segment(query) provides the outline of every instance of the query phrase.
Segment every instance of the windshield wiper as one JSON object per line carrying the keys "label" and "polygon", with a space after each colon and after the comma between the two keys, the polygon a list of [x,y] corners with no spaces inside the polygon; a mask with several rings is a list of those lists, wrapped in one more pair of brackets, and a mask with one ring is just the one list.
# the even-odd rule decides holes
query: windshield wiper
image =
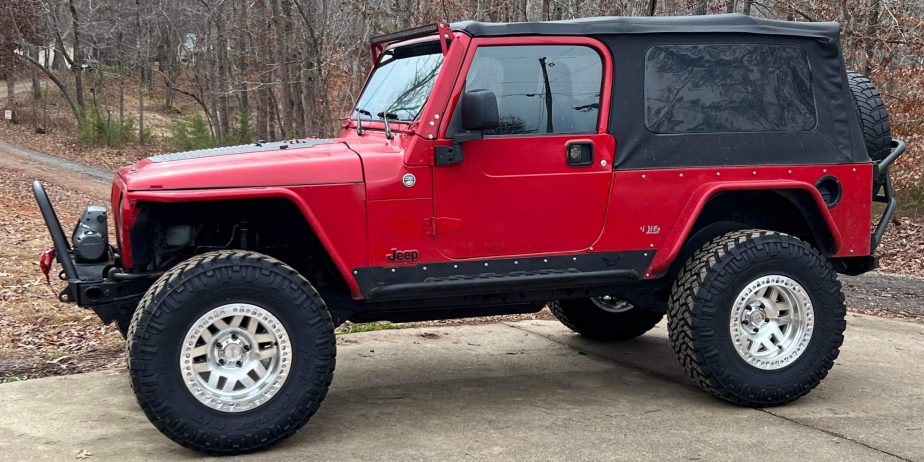
{"label": "windshield wiper", "polygon": [[390,129],[388,119],[398,120],[398,116],[397,114],[385,111],[383,111],[376,114],[376,115],[383,120],[384,124],[385,134],[387,139],[393,139],[393,135]]}
{"label": "windshield wiper", "polygon": [[[357,116],[357,135],[362,136],[365,130],[362,128],[362,118]],[[367,116],[371,118],[373,116],[369,111],[362,108],[357,107],[353,109],[359,114]]]}

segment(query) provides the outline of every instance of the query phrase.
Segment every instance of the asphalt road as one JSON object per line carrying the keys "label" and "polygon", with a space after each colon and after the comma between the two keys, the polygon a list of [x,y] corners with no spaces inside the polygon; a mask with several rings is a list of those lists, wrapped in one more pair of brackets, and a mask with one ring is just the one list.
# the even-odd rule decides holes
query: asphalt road
{"label": "asphalt road", "polygon": [[[850,313],[846,344],[829,377],[807,397],[787,406],[759,410],[734,407],[712,398],[690,384],[673,358],[663,325],[639,339],[618,345],[587,342],[553,321],[522,321],[518,323],[379,331],[339,337],[338,368],[330,393],[318,414],[296,436],[265,452],[248,456],[248,460],[581,460],[924,460],[924,371],[919,364],[924,355],[924,329],[922,325]],[[136,406],[124,372],[100,372],[0,384],[0,458],[7,460],[155,460],[200,458],[199,454],[179,447],[158,433]]]}

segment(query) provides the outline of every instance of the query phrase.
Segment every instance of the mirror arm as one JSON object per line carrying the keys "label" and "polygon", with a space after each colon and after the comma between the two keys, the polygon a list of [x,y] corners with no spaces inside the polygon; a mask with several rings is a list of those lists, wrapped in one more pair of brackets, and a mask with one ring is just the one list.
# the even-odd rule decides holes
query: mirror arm
{"label": "mirror arm", "polygon": [[453,146],[436,146],[434,149],[435,156],[434,161],[435,165],[449,165],[459,163],[464,159],[462,143],[469,141],[479,140],[484,138],[483,130],[474,130],[472,131],[464,131],[456,133],[453,137]]}

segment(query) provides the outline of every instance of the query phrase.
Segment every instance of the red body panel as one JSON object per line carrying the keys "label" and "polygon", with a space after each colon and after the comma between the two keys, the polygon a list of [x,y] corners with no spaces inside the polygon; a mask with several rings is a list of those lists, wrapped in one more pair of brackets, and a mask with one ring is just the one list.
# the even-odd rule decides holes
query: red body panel
{"label": "red body panel", "polygon": [[[607,133],[608,111],[602,109],[596,134],[495,137],[464,143],[464,161],[455,165],[434,166],[434,146],[451,144],[444,131],[459,99],[465,74],[477,46],[496,44],[576,44],[594,47],[605,61],[601,107],[609,108],[614,67],[608,51],[595,40],[584,37],[514,37],[475,39],[456,33],[418,123],[390,125],[397,136],[386,140],[381,123],[365,122],[366,134],[358,136],[350,119],[336,143],[287,150],[156,163],[146,160],[120,171],[112,192],[113,207],[125,195],[116,218],[124,265],[132,266],[128,238],[139,201],[172,202],[274,197],[290,199],[304,214],[351,289],[354,298],[362,298],[352,271],[364,267],[394,267],[411,264],[520,256],[654,250],[656,254],[645,277],[656,277],[671,265],[703,207],[713,195],[727,190],[798,189],[807,191],[815,201],[835,241],[834,257],[870,255],[871,164],[786,167],[741,167],[616,171],[612,169],[617,140]],[[594,163],[585,167],[568,166],[565,153],[568,142],[590,141],[594,146]],[[840,204],[828,209],[814,186],[819,177],[836,176],[844,190]],[[417,261],[387,259],[395,252],[415,251]]]}
{"label": "red body panel", "polygon": [[[658,251],[646,277],[653,277],[667,268],[676,256],[705,203],[717,192],[732,190],[763,190],[802,189],[812,195],[828,226],[836,245],[835,256],[869,255],[869,231],[872,202],[872,166],[868,164],[846,165],[783,167],[742,167],[675,169],[615,172],[606,229],[594,247],[594,251],[631,250],[652,249]],[[817,180],[828,175],[837,177],[843,188],[843,196],[838,206],[828,210],[814,185]]]}
{"label": "red body panel", "polygon": [[[363,184],[341,184],[339,185],[325,185],[199,190],[178,190],[168,191],[158,190],[129,192],[126,196],[134,204],[139,201],[158,202],[218,201],[225,200],[269,198],[284,198],[293,202],[302,212],[320,241],[328,250],[332,261],[344,275],[350,274],[350,267],[365,266],[366,258],[365,242],[361,233],[366,227]],[[123,216],[123,231],[131,226],[130,222],[134,222],[134,210],[129,210],[128,217]],[[351,278],[346,279],[353,293],[358,293],[355,281]],[[127,242],[128,238],[127,234],[123,234],[123,242]],[[123,214],[127,210],[123,206]]]}
{"label": "red body panel", "polygon": [[193,187],[198,189],[288,185],[350,183],[363,181],[361,164],[355,152],[339,141],[302,148],[294,147],[289,149],[245,154],[239,154],[155,163],[147,159],[138,162],[129,169],[123,169],[119,172],[130,191],[150,189],[184,189]]}
{"label": "red body panel", "polygon": [[[595,242],[604,228],[612,170],[611,166],[615,145],[611,135],[574,135],[492,138],[466,143],[464,150],[465,159],[458,164],[434,167],[434,217],[456,221],[454,229],[437,233],[436,242],[441,252],[449,258],[486,258],[525,254],[554,253],[584,250]],[[569,166],[566,162],[566,147],[571,142],[591,142],[594,146],[594,162],[588,166]]]}

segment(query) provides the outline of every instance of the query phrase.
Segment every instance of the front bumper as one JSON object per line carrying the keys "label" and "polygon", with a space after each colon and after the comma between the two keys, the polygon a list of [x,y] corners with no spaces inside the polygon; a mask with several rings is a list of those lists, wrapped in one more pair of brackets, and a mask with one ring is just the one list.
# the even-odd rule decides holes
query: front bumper
{"label": "front bumper", "polygon": [[104,323],[118,321],[121,327],[127,324],[136,305],[158,274],[133,274],[123,272],[120,266],[117,249],[109,248],[105,259],[91,263],[82,263],[77,261],[49,198],[42,184],[38,181],[34,181],[32,186],[35,197],[54,246],[40,256],[40,265],[47,278],[51,269],[52,258],[58,261],[62,268],[58,275],[60,279],[66,281],[67,285],[58,295],[59,300],[66,303],[75,303],[79,306],[94,310]]}

